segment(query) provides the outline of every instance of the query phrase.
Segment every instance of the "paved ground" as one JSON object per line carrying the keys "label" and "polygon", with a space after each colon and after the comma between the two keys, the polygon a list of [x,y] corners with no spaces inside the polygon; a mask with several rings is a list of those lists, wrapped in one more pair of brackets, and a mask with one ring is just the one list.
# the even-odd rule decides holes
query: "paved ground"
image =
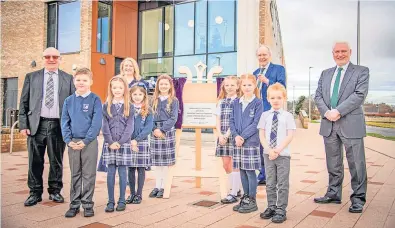
{"label": "paved ground", "polygon": [[[123,212],[105,213],[104,208],[107,202],[106,177],[104,173],[98,173],[96,184],[95,201],[95,216],[91,218],[85,218],[80,214],[76,218],[68,219],[63,217],[68,207],[68,203],[56,204],[49,201],[47,193],[43,195],[43,202],[33,207],[24,207],[23,203],[28,195],[28,190],[26,185],[27,175],[27,152],[1,155],[2,184],[1,201],[1,227],[65,227],[69,228],[78,227],[162,227],[183,227],[187,228],[204,227],[243,227],[247,228],[262,227],[292,227],[305,228],[316,227],[337,228],[354,227],[359,228],[378,227],[395,228],[395,222],[395,158],[395,142],[369,137],[365,141],[368,175],[369,179],[367,197],[367,202],[363,214],[349,214],[348,209],[350,203],[348,198],[351,192],[350,179],[346,161],[344,166],[346,174],[343,186],[343,203],[339,205],[318,205],[313,202],[313,198],[325,194],[328,179],[325,162],[325,156],[321,138],[318,134],[318,124],[311,124],[308,130],[298,128],[296,137],[292,143],[292,150],[289,205],[288,212],[288,219],[284,224],[278,225],[259,218],[259,213],[265,209],[266,199],[265,187],[259,187],[257,196],[258,200],[259,212],[247,214],[240,214],[232,211],[232,206],[217,204],[209,208],[192,205],[201,200],[219,201],[219,193],[218,180],[213,178],[203,179],[201,188],[195,188],[194,178],[174,178],[171,199],[151,199],[147,197],[154,185],[153,172],[148,172],[142,205],[128,205],[127,210]],[[194,162],[193,136],[185,134],[183,140],[178,164],[186,169],[192,169]],[[203,135],[205,143],[203,150],[203,169],[211,169],[217,164],[214,156],[214,143],[206,142],[211,139],[213,135]],[[70,175],[67,154],[64,164],[64,195],[69,203]],[[44,180],[47,180],[48,165],[46,163]]]}
{"label": "paved ground", "polygon": [[391,128],[384,128],[371,126],[367,126],[366,128],[368,133],[374,133],[381,134],[381,135],[389,137],[390,136],[395,137],[395,129]]}

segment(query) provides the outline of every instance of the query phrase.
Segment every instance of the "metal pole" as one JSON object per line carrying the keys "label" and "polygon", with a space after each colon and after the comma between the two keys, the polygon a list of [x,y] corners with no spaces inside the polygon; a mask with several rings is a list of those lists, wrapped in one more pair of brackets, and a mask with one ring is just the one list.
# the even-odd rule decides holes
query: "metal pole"
{"label": "metal pole", "polygon": [[309,67],[309,96],[308,98],[309,106],[308,110],[309,109],[308,111],[309,113],[308,115],[311,123],[311,88],[310,90],[311,86],[311,68],[312,68],[314,67]]}
{"label": "metal pole", "polygon": [[293,87],[293,113],[295,116],[295,84]]}
{"label": "metal pole", "polygon": [[360,0],[358,0],[357,9],[357,65],[360,65]]}

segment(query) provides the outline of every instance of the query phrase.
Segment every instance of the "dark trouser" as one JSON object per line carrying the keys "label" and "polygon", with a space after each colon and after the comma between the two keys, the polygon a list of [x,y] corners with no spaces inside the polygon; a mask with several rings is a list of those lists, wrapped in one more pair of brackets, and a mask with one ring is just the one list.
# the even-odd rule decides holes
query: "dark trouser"
{"label": "dark trouser", "polygon": [[264,150],[261,144],[260,147],[260,151],[261,161],[261,165],[260,172],[258,176],[258,181],[261,181],[266,180],[265,164],[264,161],[263,152]]}
{"label": "dark trouser", "polygon": [[251,197],[256,198],[257,186],[256,175],[255,170],[248,170],[240,169],[240,173],[242,185],[244,193]]}
{"label": "dark trouser", "polygon": [[43,192],[43,178],[42,178],[44,167],[44,160],[45,150],[47,149],[49,159],[50,167],[48,179],[48,193],[52,194],[59,193],[63,187],[62,179],[63,171],[63,156],[65,148],[65,144],[62,138],[60,123],[59,119],[53,119],[49,120],[41,119],[36,134],[33,136],[28,136],[27,140],[29,161],[28,182],[28,186],[30,190],[30,194],[34,194],[38,196],[41,196]]}
{"label": "dark trouser", "polygon": [[343,144],[345,148],[347,160],[351,177],[351,185],[353,192],[350,198],[352,203],[358,203],[364,205],[366,201],[367,181],[366,163],[363,138],[357,138],[353,139],[344,137],[341,132],[338,122],[335,122],[330,136],[324,138],[324,142],[325,146],[327,167],[329,175],[329,183],[326,196],[336,200],[342,200],[342,185],[344,176],[343,157]]}
{"label": "dark trouser", "polygon": [[135,173],[137,169],[138,176],[138,180],[137,195],[142,195],[142,190],[144,185],[145,179],[145,167],[129,167],[128,175],[128,179],[130,188],[131,195],[136,195],[136,182]]}
{"label": "dark trouser", "polygon": [[[98,143],[96,139],[80,150],[74,150],[70,147],[68,148],[69,160],[69,164],[71,172],[70,200],[70,208],[79,208],[81,204],[83,208],[92,208],[94,204],[93,199],[96,177],[96,167],[98,155]],[[81,141],[77,139],[73,139],[74,143],[75,142]]]}

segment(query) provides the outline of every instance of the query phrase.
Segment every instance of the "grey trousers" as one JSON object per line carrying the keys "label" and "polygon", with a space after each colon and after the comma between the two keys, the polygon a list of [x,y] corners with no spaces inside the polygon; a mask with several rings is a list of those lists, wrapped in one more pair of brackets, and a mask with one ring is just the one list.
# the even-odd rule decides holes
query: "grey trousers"
{"label": "grey trousers", "polygon": [[[87,145],[81,150],[74,150],[70,147],[68,148],[69,160],[69,164],[71,172],[70,200],[70,208],[79,208],[81,204],[83,208],[92,208],[94,204],[93,200],[92,202],[95,187],[96,175],[96,169],[98,154],[98,143],[96,139]],[[81,141],[79,140],[73,139],[74,142]]]}
{"label": "grey trousers", "polygon": [[290,160],[290,156],[279,156],[274,160],[270,160],[268,154],[263,154],[264,158],[266,177],[266,190],[268,203],[268,207],[276,210],[276,213],[282,214],[286,214],[286,209],[288,205],[289,189]]}
{"label": "grey trousers", "polygon": [[342,185],[344,176],[343,155],[343,144],[346,151],[346,156],[351,176],[351,185],[353,192],[350,197],[351,203],[358,203],[364,205],[366,201],[367,181],[366,163],[363,138],[345,138],[342,134],[338,122],[334,122],[332,133],[328,137],[324,137],[327,167],[329,176],[329,183],[326,196],[336,200],[342,200]]}

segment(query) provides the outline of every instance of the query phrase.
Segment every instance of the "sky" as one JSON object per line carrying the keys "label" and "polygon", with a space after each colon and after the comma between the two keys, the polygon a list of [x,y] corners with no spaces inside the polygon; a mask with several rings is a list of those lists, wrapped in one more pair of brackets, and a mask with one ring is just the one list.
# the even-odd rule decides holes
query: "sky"
{"label": "sky", "polygon": [[[311,93],[315,92],[320,75],[323,70],[335,66],[331,51],[335,41],[348,41],[352,50],[351,62],[357,64],[357,1],[335,0],[277,0],[277,7],[279,16],[288,80],[288,97],[292,100],[294,94],[296,99],[301,95],[308,95],[309,67],[313,67],[311,71]],[[360,4],[361,10],[360,64],[370,68],[370,77],[369,94],[366,101],[376,102],[383,102],[395,105],[395,24],[395,0],[388,1],[366,1],[362,0]],[[295,92],[292,91],[295,86]]]}

